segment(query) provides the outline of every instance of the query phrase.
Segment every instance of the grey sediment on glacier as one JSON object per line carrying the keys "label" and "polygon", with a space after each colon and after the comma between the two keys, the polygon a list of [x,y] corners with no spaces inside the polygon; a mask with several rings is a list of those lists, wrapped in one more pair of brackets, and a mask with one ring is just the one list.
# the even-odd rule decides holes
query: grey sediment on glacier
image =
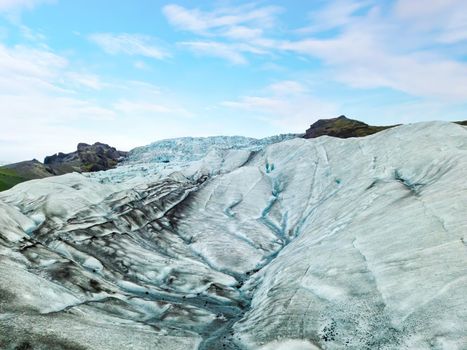
{"label": "grey sediment on glacier", "polygon": [[467,206],[465,179],[467,172],[467,129],[451,123],[433,122],[394,127],[364,138],[337,139],[326,136],[308,140],[290,134],[263,141],[244,138],[184,139],[168,140],[132,151],[124,162],[113,170],[86,174],[75,173],[22,183],[0,195],[0,347],[7,349],[132,349],[197,350],[302,349],[462,349],[467,342],[467,305],[465,296],[467,269],[465,210]]}

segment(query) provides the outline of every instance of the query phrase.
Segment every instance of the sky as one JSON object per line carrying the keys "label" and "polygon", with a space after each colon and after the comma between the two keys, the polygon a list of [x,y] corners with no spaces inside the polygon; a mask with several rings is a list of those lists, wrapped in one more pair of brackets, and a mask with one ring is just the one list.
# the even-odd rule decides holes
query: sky
{"label": "sky", "polygon": [[188,136],[232,135],[262,137],[282,133],[304,132],[315,120],[343,115],[377,125],[436,120],[467,120],[467,0],[342,0],[237,1],[73,0],[0,0],[0,161],[10,162],[42,157],[61,151],[71,153],[79,142],[106,142],[124,151],[165,138]]}

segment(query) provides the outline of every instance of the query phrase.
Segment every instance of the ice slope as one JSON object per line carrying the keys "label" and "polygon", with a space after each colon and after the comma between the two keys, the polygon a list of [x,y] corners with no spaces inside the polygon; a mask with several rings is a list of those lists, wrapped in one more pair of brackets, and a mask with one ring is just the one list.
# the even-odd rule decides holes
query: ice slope
{"label": "ice slope", "polygon": [[[467,349],[467,182],[467,129],[456,124],[435,122],[401,126],[366,138],[345,140],[326,137],[309,140],[297,138],[251,148],[232,138],[229,146],[197,148],[198,139],[174,142],[185,150],[162,164],[155,146],[140,150],[130,163],[114,170],[87,176],[72,174],[24,183],[0,194],[0,348],[75,349],[298,349]],[[197,155],[184,158],[187,151]],[[204,144],[216,144],[205,139]]]}
{"label": "ice slope", "polygon": [[97,178],[102,182],[119,183],[124,183],[131,188],[135,183],[153,181],[178,173],[185,178],[198,178],[202,176],[210,176],[232,171],[247,162],[251,156],[268,145],[300,137],[296,134],[285,134],[259,139],[237,136],[188,137],[158,141],[149,145],[136,148],[129,152],[128,156],[120,168],[109,171],[88,174],[90,177]]}
{"label": "ice slope", "polygon": [[205,157],[208,153],[212,152],[244,149],[242,150],[258,151],[268,145],[287,140],[299,137],[301,135],[291,134],[284,134],[260,139],[251,138],[240,136],[225,136],[203,137],[188,137],[158,141],[146,146],[135,148],[130,152],[126,161],[128,163],[142,163],[149,162],[153,163],[182,162],[187,162],[199,160]]}

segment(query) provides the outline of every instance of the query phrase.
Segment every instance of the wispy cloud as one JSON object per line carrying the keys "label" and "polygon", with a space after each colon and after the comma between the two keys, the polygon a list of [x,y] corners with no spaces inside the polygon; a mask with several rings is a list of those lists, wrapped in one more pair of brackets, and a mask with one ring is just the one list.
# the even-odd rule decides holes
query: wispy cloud
{"label": "wispy cloud", "polygon": [[102,81],[100,77],[94,74],[85,73],[79,72],[70,72],[66,74],[66,77],[73,85],[88,88],[94,90],[102,90],[105,85]]}
{"label": "wispy cloud", "polygon": [[261,34],[263,28],[271,27],[276,22],[276,15],[282,11],[278,6],[269,6],[259,7],[254,4],[235,7],[218,8],[212,11],[203,11],[199,9],[190,9],[174,4],[163,6],[163,12],[171,24],[179,29],[193,32],[208,36],[221,35],[236,37],[247,38]]}
{"label": "wispy cloud", "polygon": [[302,132],[307,125],[319,116],[323,117],[334,117],[338,112],[338,107],[334,104],[314,96],[311,90],[304,84],[298,81],[289,81],[280,81],[269,85],[257,94],[243,96],[236,100],[226,101],[222,102],[221,105],[228,108],[241,110],[245,113],[249,113],[252,117],[261,119],[265,122],[276,126],[282,130],[287,130],[290,132]]}
{"label": "wispy cloud", "polygon": [[195,41],[191,42],[181,42],[180,45],[188,48],[198,55],[210,56],[222,58],[228,61],[233,64],[246,64],[247,60],[241,51],[237,48],[231,45],[219,42],[208,41]]}
{"label": "wispy cloud", "polygon": [[180,30],[191,32],[204,38],[203,40],[194,40],[181,43],[182,47],[188,48],[198,55],[212,56],[222,58],[233,64],[248,64],[247,54],[264,55],[270,51],[264,37],[265,31],[272,29],[277,22],[277,16],[284,10],[276,6],[265,6],[261,7],[255,4],[251,4],[234,7],[224,7],[215,9],[211,11],[203,11],[199,9],[190,9],[177,5],[171,4],[163,7],[163,12],[171,25]]}
{"label": "wispy cloud", "polygon": [[189,42],[183,42],[179,43],[180,46],[188,48],[196,54],[204,56],[209,56],[222,58],[235,65],[242,65],[248,63],[245,53],[250,53],[263,55],[267,53],[265,50],[245,43],[225,43],[214,41],[191,41]]}
{"label": "wispy cloud", "polygon": [[194,114],[179,106],[157,103],[148,102],[145,100],[135,100],[131,101],[126,99],[122,99],[114,105],[115,110],[134,117],[144,115],[142,116],[155,115],[174,115],[178,117],[190,117]]}
{"label": "wispy cloud", "polygon": [[12,48],[0,44],[0,93],[6,94],[10,94],[39,91],[56,91],[61,88],[56,84],[60,76],[60,72],[67,67],[68,61],[64,58],[50,51],[20,46],[16,46]]}
{"label": "wispy cloud", "polygon": [[[446,56],[444,48],[433,41],[433,33],[425,27],[421,28],[415,25],[413,5],[409,5],[411,10],[398,8],[397,3],[394,12],[388,11],[385,15],[377,5],[373,5],[369,12],[358,16],[358,21],[353,20],[342,26],[341,31],[330,38],[323,39],[315,37],[298,40],[283,41],[277,46],[281,49],[320,59],[327,66],[329,76],[354,88],[388,88],[415,96],[429,98],[436,98],[460,102],[467,101],[467,63],[452,56]],[[454,14],[455,6],[443,6],[444,10]],[[431,5],[425,3],[426,8]]]}
{"label": "wispy cloud", "polygon": [[454,0],[432,1],[428,3],[421,0],[397,0],[395,7],[395,13],[398,19],[409,22],[411,26],[415,28],[419,31],[424,32],[432,36],[436,41],[447,44],[452,44],[467,41],[467,2],[463,0]]}
{"label": "wispy cloud", "polygon": [[30,10],[37,6],[41,4],[48,3],[52,3],[56,1],[54,0],[0,0],[0,13],[13,12],[17,12],[25,9]]}
{"label": "wispy cloud", "polygon": [[[150,126],[158,124],[163,126],[165,118],[169,117],[175,124],[191,115],[180,101],[175,102],[157,87],[146,82],[113,80],[109,82],[97,74],[83,70],[67,58],[47,48],[34,48],[26,46],[18,46],[10,47],[0,44],[0,116],[2,128],[1,137],[10,147],[0,147],[0,158],[9,161],[13,161],[35,157],[40,159],[59,150],[73,150],[78,142],[91,142],[100,141],[114,143],[123,148],[135,147],[142,142],[125,133],[128,129],[138,130],[137,134],[146,135],[146,142],[153,141]],[[89,90],[97,90],[110,97],[97,99],[89,96]]]}
{"label": "wispy cloud", "polygon": [[[353,88],[369,89],[378,88],[388,88],[418,97],[442,99],[457,102],[467,102],[467,62],[452,55],[446,55],[446,45],[453,51],[467,42],[467,2],[463,0],[451,0],[427,2],[420,0],[399,0],[393,3],[383,4],[375,0],[332,0],[308,14],[310,25],[300,28],[291,28],[287,37],[277,35],[277,31],[271,30],[270,24],[278,21],[280,9],[273,7],[256,7],[252,4],[247,12],[245,8],[220,8],[209,11],[189,9],[176,5],[168,5],[162,8],[170,23],[179,29],[190,31],[203,38],[210,37],[209,42],[203,39],[182,42],[182,46],[187,47],[196,53],[222,58],[234,64],[246,64],[255,56],[283,56],[289,53],[320,60],[325,68],[326,79],[342,83]],[[294,37],[290,32],[294,32],[302,37]]]}
{"label": "wispy cloud", "polygon": [[349,32],[337,39],[323,40],[306,40],[294,42],[283,43],[281,48],[294,52],[320,58],[330,69],[331,76],[336,80],[355,88],[374,88],[385,87],[400,91],[416,96],[441,98],[451,100],[467,100],[467,64],[451,60],[438,55],[419,52],[407,54],[393,53],[381,46],[376,38],[360,32]]}
{"label": "wispy cloud", "polygon": [[286,80],[278,82],[272,84],[268,86],[268,89],[276,94],[281,95],[295,95],[304,93],[308,91],[308,88],[303,84],[297,81],[289,80]]}
{"label": "wispy cloud", "polygon": [[90,40],[98,45],[106,52],[113,55],[120,54],[124,54],[132,56],[142,56],[160,60],[169,57],[170,55],[167,51],[156,44],[156,39],[149,36],[138,34],[129,34],[125,33],[121,34],[103,33],[97,33],[89,36]]}
{"label": "wispy cloud", "polygon": [[[264,1],[251,2],[241,1],[244,5],[232,6],[233,1],[187,2],[163,6],[163,13],[174,30],[169,32],[149,15],[140,17],[153,27],[151,35],[137,34],[139,30],[129,18],[124,24],[126,33],[96,33],[83,38],[93,24],[76,28],[76,36],[69,32],[68,40],[48,40],[48,36],[60,21],[49,27],[44,19],[57,15],[46,10],[33,19],[21,19],[20,13],[50,1],[44,0],[0,0],[0,16],[7,17],[0,34],[4,39],[0,45],[0,118],[2,122],[1,140],[7,138],[24,153],[14,152],[17,157],[41,156],[63,148],[74,148],[77,141],[96,141],[95,137],[105,141],[106,134],[126,148],[165,137],[219,133],[254,134],[303,130],[316,117],[330,117],[350,110],[357,119],[364,113],[371,123],[373,116],[384,116],[388,122],[394,122],[394,115],[410,115],[406,121],[435,118],[445,112],[459,117],[465,111],[467,100],[467,2],[463,0],[390,0],[338,0],[302,2],[287,9],[288,3],[281,2],[283,7],[266,6]],[[88,48],[80,45],[82,40],[92,41],[94,50],[127,57],[112,63],[112,68],[120,64],[130,67],[123,75],[121,68],[97,71],[108,62],[108,55],[89,55]],[[196,62],[185,56],[187,52],[202,57],[212,57],[228,64],[229,68],[222,71],[199,58]],[[171,59],[164,73],[150,63],[170,58],[177,53],[181,55]],[[0,147],[0,160],[12,153],[10,148]],[[203,73],[203,80],[196,74],[178,75],[194,69]],[[86,63],[86,57],[93,57],[98,62]],[[61,10],[64,2],[58,2],[57,9]]]}
{"label": "wispy cloud", "polygon": [[133,62],[133,66],[137,69],[142,70],[150,70],[150,66],[148,66],[145,62],[140,60],[135,60],[137,61]]}
{"label": "wispy cloud", "polygon": [[[74,145],[77,138],[76,131],[69,127],[70,124],[88,121],[107,121],[115,118],[115,112],[90,99],[80,98],[74,89],[78,84],[70,67],[70,62],[65,58],[49,50],[33,48],[23,46],[9,47],[0,44],[0,113],[2,124],[2,139],[7,138],[13,144],[19,145],[13,153],[11,149],[0,149],[0,157],[9,160],[12,156],[28,158],[34,156],[40,157],[54,148],[56,143],[60,143],[67,147]],[[66,134],[62,132],[68,130]]]}
{"label": "wispy cloud", "polygon": [[331,1],[325,6],[311,12],[308,14],[310,25],[299,29],[298,32],[304,34],[316,33],[317,32],[329,30],[347,25],[357,20],[356,12],[369,7],[371,4],[371,0],[334,0],[336,1]]}

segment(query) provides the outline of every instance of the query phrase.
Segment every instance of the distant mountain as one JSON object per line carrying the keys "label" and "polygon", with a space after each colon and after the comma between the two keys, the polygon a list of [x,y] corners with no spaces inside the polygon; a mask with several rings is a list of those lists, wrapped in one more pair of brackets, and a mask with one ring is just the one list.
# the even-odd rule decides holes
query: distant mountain
{"label": "distant mountain", "polygon": [[341,138],[360,137],[367,136],[398,125],[382,126],[372,126],[357,120],[350,119],[342,115],[340,117],[328,119],[321,119],[311,125],[309,129],[307,129],[304,138],[308,139],[326,135],[329,136]]}
{"label": "distant mountain", "polygon": [[44,158],[44,164],[53,175],[60,175],[72,172],[92,172],[106,170],[113,168],[117,165],[119,161],[126,157],[127,152],[119,151],[109,145],[97,142],[92,145],[90,145],[83,143],[78,144],[77,151],[68,154],[60,153]]}
{"label": "distant mountain", "polygon": [[[142,162],[140,161],[168,163],[174,161],[186,161],[204,157],[208,149],[212,151],[227,150],[233,147],[238,149],[264,146],[273,143],[301,136],[290,134],[275,136],[259,140],[243,137],[182,138],[178,139],[163,140],[147,146],[136,148],[130,153],[119,151],[109,145],[97,142],[92,145],[82,143],[78,144],[76,151],[71,153],[58,153],[45,158],[44,163],[34,160],[0,166],[0,191],[8,189],[19,183],[24,181],[75,172],[93,172],[115,168],[119,161],[126,159],[127,163]],[[316,138],[324,135],[339,138],[364,137],[399,125],[379,126],[373,126],[357,120],[350,119],[342,115],[336,118],[318,120],[307,129],[303,137],[307,139]],[[455,121],[456,124],[467,126],[467,121]]]}
{"label": "distant mountain", "polygon": [[28,180],[37,179],[74,172],[92,172],[111,169],[115,167],[118,163],[126,157],[127,152],[119,151],[109,145],[97,142],[92,145],[81,143],[77,145],[77,151],[66,154],[61,152],[51,156],[46,157],[43,164],[36,159],[0,166],[0,191],[6,190],[17,184]]}
{"label": "distant mountain", "polygon": [[33,160],[4,165],[0,167],[0,191],[6,190],[10,188],[19,183],[29,180],[43,178],[53,175],[47,169],[42,163],[35,159]]}
{"label": "distant mountain", "polygon": [[[316,138],[322,136],[328,136],[340,138],[362,137],[377,133],[387,129],[401,125],[401,124],[382,126],[372,126],[360,121],[348,118],[343,115],[336,118],[324,119],[320,119],[310,126],[303,137],[307,139]],[[467,120],[465,121],[454,121],[453,123],[465,126],[467,126]]]}

